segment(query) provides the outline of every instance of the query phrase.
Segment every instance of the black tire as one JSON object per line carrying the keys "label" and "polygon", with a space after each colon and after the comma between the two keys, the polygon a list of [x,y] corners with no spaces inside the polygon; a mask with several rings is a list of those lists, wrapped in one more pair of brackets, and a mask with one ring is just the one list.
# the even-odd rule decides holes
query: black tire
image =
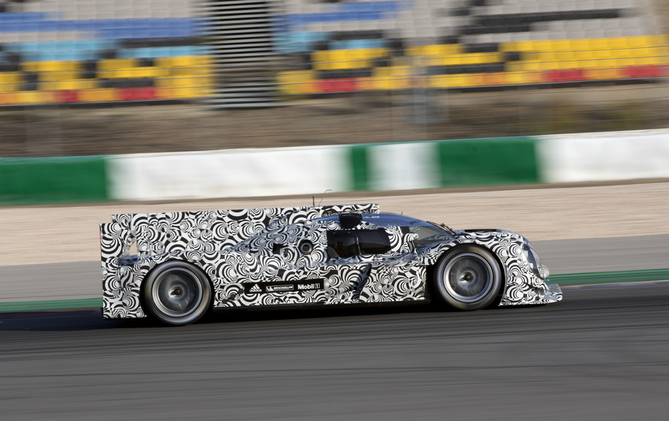
{"label": "black tire", "polygon": [[168,325],[185,325],[196,321],[206,313],[210,306],[212,295],[212,289],[208,279],[202,270],[186,262],[170,261],[157,266],[147,277],[142,286],[142,300],[149,315]]}
{"label": "black tire", "polygon": [[439,259],[434,271],[434,280],[436,289],[445,303],[452,307],[462,310],[475,310],[484,308],[494,302],[499,292],[502,282],[502,272],[498,263],[491,252],[478,246],[472,245],[465,245],[454,248]]}

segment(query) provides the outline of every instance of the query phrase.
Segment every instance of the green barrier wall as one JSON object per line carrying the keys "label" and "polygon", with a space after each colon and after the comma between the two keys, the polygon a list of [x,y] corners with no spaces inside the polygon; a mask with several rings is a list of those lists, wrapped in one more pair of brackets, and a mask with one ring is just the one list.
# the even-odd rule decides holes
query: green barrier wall
{"label": "green barrier wall", "polygon": [[354,146],[349,149],[350,151],[351,168],[353,184],[351,187],[353,191],[368,191],[371,189],[369,181],[368,146]]}
{"label": "green barrier wall", "polygon": [[513,184],[530,184],[538,182],[537,165],[535,158],[535,140],[526,136],[517,138],[480,139],[449,141],[442,141],[437,144],[440,164],[440,181],[442,187],[456,187]]}
{"label": "green barrier wall", "polygon": [[[350,183],[344,190],[355,191],[390,190],[413,188],[455,187],[524,184],[538,183],[540,169],[535,156],[536,139],[528,137],[393,143],[343,146],[348,150],[343,155],[338,147],[331,147],[329,159],[339,171],[338,176]],[[0,205],[13,205],[49,204],[117,200],[145,200],[145,197],[127,197],[122,194],[110,193],[113,182],[124,168],[120,163],[131,162],[122,156],[100,156],[96,157],[23,159],[0,159]],[[167,191],[159,171],[140,172],[140,176],[153,178],[131,180],[138,185],[151,185],[156,187],[153,191]],[[257,181],[247,187],[259,195],[291,194],[282,189],[279,193],[273,185]],[[281,159],[282,149],[269,150],[263,154],[263,159],[272,163],[271,154],[275,153],[278,166]],[[156,156],[147,155],[157,170],[164,170],[166,164]],[[303,185],[302,173],[291,184],[297,186]],[[211,198],[226,194],[207,191]],[[198,179],[192,179],[193,185],[197,187]],[[170,160],[179,159],[172,154]]]}
{"label": "green barrier wall", "polygon": [[79,202],[104,201],[108,200],[106,183],[105,162],[105,157],[83,157],[81,158],[51,158],[29,159],[0,159],[0,203],[6,205],[37,204]]}

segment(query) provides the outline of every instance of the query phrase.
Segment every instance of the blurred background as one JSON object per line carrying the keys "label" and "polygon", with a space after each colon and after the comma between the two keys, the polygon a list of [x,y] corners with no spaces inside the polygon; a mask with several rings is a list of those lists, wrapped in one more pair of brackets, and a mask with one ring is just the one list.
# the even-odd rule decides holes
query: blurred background
{"label": "blurred background", "polygon": [[668,43],[666,34],[669,5],[661,0],[392,0],[375,1],[299,0],[3,0],[0,4],[0,157],[23,158],[214,150],[236,148],[436,140],[666,128]]}

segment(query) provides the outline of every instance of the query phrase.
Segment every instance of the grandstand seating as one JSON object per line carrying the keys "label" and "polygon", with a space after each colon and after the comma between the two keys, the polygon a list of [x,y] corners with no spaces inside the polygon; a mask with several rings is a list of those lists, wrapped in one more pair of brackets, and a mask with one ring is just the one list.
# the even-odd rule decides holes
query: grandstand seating
{"label": "grandstand seating", "polygon": [[[388,90],[415,87],[470,89],[510,87],[521,85],[549,84],[556,86],[597,81],[612,81],[622,83],[665,76],[669,62],[668,38],[662,34],[647,2],[629,0],[591,1],[483,0],[443,1],[415,0],[393,8],[394,14],[378,16],[377,30],[369,30],[370,25],[360,22],[358,27],[339,25],[335,31],[330,23],[313,19],[309,25],[295,25],[279,39],[279,50],[293,54],[296,62],[293,69],[279,74],[283,93],[288,95],[354,91],[359,90]],[[329,10],[329,16],[348,7],[348,3],[308,5],[305,1],[291,0],[292,10],[299,14],[318,15],[317,10]]]}
{"label": "grandstand seating", "polygon": [[163,0],[159,3],[149,0],[116,0],[112,2],[100,0],[44,0],[35,2],[9,3],[14,9],[0,8],[0,104],[5,105],[75,102],[142,101],[201,98],[211,93],[211,58],[206,48],[198,44],[196,28],[198,22],[191,14],[190,0]]}
{"label": "grandstand seating", "polygon": [[[557,86],[606,81],[621,83],[642,80],[651,81],[666,75],[669,62],[668,43],[647,0],[277,0],[230,0],[221,4],[230,9],[253,3],[257,27],[259,9],[272,2],[272,29],[248,29],[256,35],[227,35],[209,47],[200,45],[199,28],[207,28],[206,22],[194,16],[194,0],[40,0],[4,3],[0,9],[0,105],[76,102],[140,101],[203,98],[227,90],[231,96],[242,96],[243,89],[274,89],[261,70],[273,63],[264,56],[287,56],[290,67],[276,73],[280,91],[286,96],[364,90],[394,90],[414,87],[459,90],[540,85]],[[219,79],[227,62],[226,78],[241,81],[218,89],[213,84],[214,61],[218,62]]]}

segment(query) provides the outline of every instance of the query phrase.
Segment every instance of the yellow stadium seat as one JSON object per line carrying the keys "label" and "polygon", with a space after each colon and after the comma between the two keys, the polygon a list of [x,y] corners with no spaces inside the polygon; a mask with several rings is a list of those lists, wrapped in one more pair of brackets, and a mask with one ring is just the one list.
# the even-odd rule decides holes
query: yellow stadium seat
{"label": "yellow stadium seat", "polygon": [[594,69],[599,67],[599,61],[597,60],[581,60],[579,61],[581,69]]}
{"label": "yellow stadium seat", "polygon": [[411,78],[407,76],[397,75],[390,75],[386,76],[372,77],[372,83],[375,89],[382,90],[389,90],[406,89],[411,87]]}
{"label": "yellow stadium seat", "polygon": [[161,99],[170,99],[174,98],[174,96],[172,88],[168,87],[156,87],[155,86],[154,91],[156,98]]}
{"label": "yellow stadium seat", "polygon": [[536,60],[545,61],[553,61],[557,60],[556,55],[556,53],[552,51],[543,51],[536,54]]}
{"label": "yellow stadium seat", "polygon": [[507,62],[505,65],[506,72],[511,73],[517,72],[521,72],[523,70],[524,66],[523,62],[521,61],[517,61],[519,62]]}
{"label": "yellow stadium seat", "polygon": [[650,35],[645,37],[646,46],[652,47],[657,46],[659,46],[665,44],[665,39],[663,35]]}
{"label": "yellow stadium seat", "polygon": [[531,73],[523,72],[507,72],[506,75],[505,80],[507,84],[523,84],[532,83],[532,79],[527,76]]}
{"label": "yellow stadium seat", "polygon": [[38,91],[22,91],[17,93],[17,98],[16,96],[17,103],[24,104],[33,104],[42,103],[42,92]]}
{"label": "yellow stadium seat", "polygon": [[555,48],[555,42],[557,41],[551,40],[537,40],[535,44],[540,51],[557,51],[559,50]]}
{"label": "yellow stadium seat", "polygon": [[391,78],[389,77],[376,76],[372,76],[370,82],[374,90],[390,90],[391,88]]}
{"label": "yellow stadium seat", "polygon": [[443,56],[432,55],[427,57],[425,62],[425,66],[441,66],[444,59]]}
{"label": "yellow stadium seat", "polygon": [[374,56],[375,58],[384,57],[390,57],[392,56],[391,51],[390,49],[384,47],[384,48],[371,49],[375,51]]}
{"label": "yellow stadium seat", "polygon": [[609,49],[609,39],[607,38],[593,38],[595,39],[590,39],[589,48],[593,50],[605,50]]}
{"label": "yellow stadium seat", "polygon": [[154,66],[159,67],[166,68],[170,68],[172,65],[172,57],[157,57],[154,61]]}
{"label": "yellow stadium seat", "polygon": [[171,64],[172,67],[195,67],[197,64],[197,56],[174,56],[176,57],[172,57]]}
{"label": "yellow stadium seat", "polygon": [[573,51],[572,54],[574,59],[579,60],[587,60],[591,59],[591,56],[590,51],[583,51],[579,50],[577,51]]}
{"label": "yellow stadium seat", "polygon": [[613,68],[617,67],[616,64],[616,59],[603,59],[605,60],[600,60],[599,67],[602,68]]}
{"label": "yellow stadium seat", "polygon": [[444,54],[460,54],[464,53],[462,44],[445,44],[443,45],[444,49]]}
{"label": "yellow stadium seat", "polygon": [[515,46],[515,50],[513,51],[521,51],[519,52],[528,51],[537,51],[538,49],[535,45],[536,41],[518,41]]}
{"label": "yellow stadium seat", "polygon": [[483,86],[487,85],[486,78],[484,74],[470,74],[469,77],[467,86]]}
{"label": "yellow stadium seat", "polygon": [[347,50],[332,50],[329,57],[330,59],[330,65],[331,69],[335,70],[340,69],[346,69],[348,64],[347,61]]}
{"label": "yellow stadium seat", "polygon": [[666,60],[661,57],[640,57],[642,58],[638,58],[634,61],[640,66],[651,66],[663,64]]}
{"label": "yellow stadium seat", "polygon": [[77,71],[50,71],[48,72],[42,72],[38,73],[40,81],[49,82],[54,82],[70,80],[78,78],[79,72]]}
{"label": "yellow stadium seat", "polygon": [[435,45],[419,46],[415,46],[409,47],[405,49],[405,55],[411,56],[420,55],[442,55],[459,54],[463,53],[461,44],[433,44]]}
{"label": "yellow stadium seat", "polygon": [[461,87],[476,86],[475,75],[471,74],[463,74],[461,75],[454,75],[449,78],[449,81],[451,81],[451,85],[457,87]]}
{"label": "yellow stadium seat", "polygon": [[463,64],[477,64],[498,63],[503,61],[499,53],[471,53],[469,54],[464,54],[460,57],[462,57]]}
{"label": "yellow stadium seat", "polygon": [[311,62],[312,60],[314,70],[329,70],[330,68],[329,50],[316,50],[311,53]]}
{"label": "yellow stadium seat", "polygon": [[389,66],[387,67],[375,68],[373,71],[373,76],[378,77],[403,77],[412,76],[415,70],[410,66]]}
{"label": "yellow stadium seat", "polygon": [[153,78],[165,76],[169,74],[174,74],[174,69],[183,69],[189,75],[194,73],[192,68],[172,68],[171,70],[154,67],[137,67],[129,69],[131,78]]}
{"label": "yellow stadium seat", "polygon": [[311,71],[288,71],[279,73],[277,80],[279,84],[279,87],[282,92],[290,95],[297,94],[306,94],[311,93],[312,83],[311,83],[314,79],[314,73]]}
{"label": "yellow stadium seat", "polygon": [[191,87],[174,87],[172,91],[174,95],[175,98],[190,98],[197,97],[197,90]]}
{"label": "yellow stadium seat", "polygon": [[500,85],[505,84],[505,78],[504,73],[485,73],[481,74],[478,80],[478,83],[483,86],[489,86]]}
{"label": "yellow stadium seat", "polygon": [[572,51],[575,49],[572,46],[572,40],[567,39],[565,40],[554,40],[553,43],[553,47],[554,51],[559,51],[563,52]]}
{"label": "yellow stadium seat", "polygon": [[498,45],[498,50],[502,52],[504,52],[517,51],[516,46],[517,42],[513,41],[509,41],[511,42],[503,42]]}
{"label": "yellow stadium seat", "polygon": [[154,84],[157,87],[163,87],[167,88],[168,87],[172,87],[173,85],[172,81],[177,78],[171,77],[161,77],[163,78],[159,78],[155,79]]}
{"label": "yellow stadium seat", "polygon": [[193,56],[193,64],[196,66],[212,67],[214,65],[214,61],[212,56],[208,55],[199,55],[197,56]]}
{"label": "yellow stadium seat", "polygon": [[450,55],[442,58],[441,63],[441,65],[451,66],[456,65],[461,65],[465,64],[465,54],[457,54],[453,55]]}
{"label": "yellow stadium seat", "polygon": [[661,46],[650,47],[650,55],[654,57],[666,57],[669,53],[666,46],[665,46],[659,45]]}
{"label": "yellow stadium seat", "polygon": [[575,59],[574,55],[572,51],[556,51],[555,54],[555,59],[559,61],[569,61]]}
{"label": "yellow stadium seat", "polygon": [[611,58],[612,54],[609,50],[601,49],[590,50],[590,55],[592,59],[596,59],[598,60]]}
{"label": "yellow stadium seat", "polygon": [[572,52],[573,51],[586,51],[590,50],[589,40],[585,39],[573,39],[575,40],[571,40],[570,44]]}
{"label": "yellow stadium seat", "polygon": [[411,56],[418,55],[423,55],[423,46],[412,46],[405,49],[405,55]]}
{"label": "yellow stadium seat", "polygon": [[38,72],[39,70],[39,66],[41,62],[31,62],[25,61],[27,62],[22,62],[20,63],[20,67],[22,71],[31,72]]}
{"label": "yellow stadium seat", "polygon": [[75,61],[43,61],[38,64],[38,71],[43,72],[50,72],[73,71],[79,71],[81,68],[81,62]]}
{"label": "yellow stadium seat", "polygon": [[553,67],[554,70],[570,70],[575,69],[574,65],[579,63],[578,61],[566,60],[562,60],[554,62]]}
{"label": "yellow stadium seat", "polygon": [[624,37],[626,47],[629,48],[633,49],[638,48],[642,48],[646,46],[644,42],[645,37],[639,36],[635,36],[637,37]]}
{"label": "yellow stadium seat", "polygon": [[13,92],[19,90],[19,85],[22,81],[20,73],[16,72],[7,72],[5,73],[0,73],[0,92]]}
{"label": "yellow stadium seat", "polygon": [[608,46],[609,48],[618,50],[619,49],[627,49],[628,47],[628,38],[626,37],[614,37],[608,39]]}
{"label": "yellow stadium seat", "polygon": [[133,77],[133,69],[129,67],[130,68],[120,68],[112,70],[106,71],[101,71],[97,77],[114,79],[115,78],[121,78],[125,79]]}
{"label": "yellow stadium seat", "polygon": [[200,86],[199,81],[199,79],[194,77],[182,77],[178,78],[174,78],[173,81],[173,85],[171,86],[178,87],[188,88]]}
{"label": "yellow stadium seat", "polygon": [[425,55],[443,55],[447,54],[446,51],[446,45],[442,45],[439,44],[435,45],[428,45],[423,47],[422,52]]}
{"label": "yellow stadium seat", "polygon": [[15,92],[20,90],[20,84],[16,83],[18,84],[0,84],[0,93]]}
{"label": "yellow stadium seat", "polygon": [[334,63],[335,61],[335,57],[336,53],[334,51],[336,50],[329,50],[324,53],[321,54],[321,60],[319,60],[320,69],[323,70],[328,70],[335,69]]}
{"label": "yellow stadium seat", "polygon": [[447,81],[447,75],[434,75],[428,78],[428,87],[431,88],[445,88],[449,87]]}
{"label": "yellow stadium seat", "polygon": [[546,71],[565,70],[563,62],[562,62],[554,60],[553,61],[549,61],[543,62],[540,66],[541,71]]}
{"label": "yellow stadium seat", "polygon": [[120,59],[104,59],[97,62],[97,70],[110,70],[123,69],[133,67],[136,65],[136,60],[132,58],[124,58]]}
{"label": "yellow stadium seat", "polygon": [[346,61],[349,62],[350,68],[359,68],[370,67],[369,63],[369,59],[373,58],[374,53],[373,49],[353,49],[349,50],[346,50]]}
{"label": "yellow stadium seat", "polygon": [[652,47],[644,47],[640,48],[636,48],[634,57],[638,58],[647,57],[651,57],[654,55],[654,51]]}
{"label": "yellow stadium seat", "polygon": [[542,62],[538,60],[530,60],[522,62],[522,70],[527,72],[542,71],[541,64]]}

